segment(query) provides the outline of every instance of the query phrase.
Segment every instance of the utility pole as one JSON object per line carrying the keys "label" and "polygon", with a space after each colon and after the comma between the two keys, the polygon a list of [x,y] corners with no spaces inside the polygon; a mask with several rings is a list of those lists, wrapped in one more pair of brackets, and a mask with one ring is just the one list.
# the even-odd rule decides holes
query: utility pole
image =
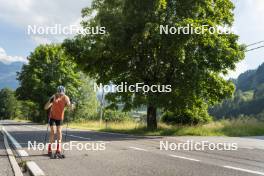
{"label": "utility pole", "polygon": [[100,129],[102,126],[103,115],[104,101],[104,88],[102,88],[102,92],[100,104]]}

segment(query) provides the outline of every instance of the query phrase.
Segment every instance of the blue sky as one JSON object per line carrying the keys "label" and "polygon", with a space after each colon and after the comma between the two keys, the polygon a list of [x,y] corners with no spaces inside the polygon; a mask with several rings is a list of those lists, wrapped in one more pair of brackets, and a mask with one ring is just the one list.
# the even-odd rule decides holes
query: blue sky
{"label": "blue sky", "polygon": [[[235,11],[235,20],[234,27],[236,32],[240,37],[240,42],[245,44],[249,44],[254,43],[260,41],[264,41],[264,4],[264,0],[233,0],[234,3],[236,7]],[[237,69],[236,72],[234,72],[230,73],[230,77],[237,77],[239,73],[241,73],[249,69],[254,69],[264,62],[264,48],[262,48],[257,50],[251,51],[246,53],[246,56],[244,60],[237,65]],[[256,47],[264,45],[264,42],[261,44],[253,46]]]}
{"label": "blue sky", "polygon": [[[11,0],[0,0],[0,61],[7,63],[15,61],[22,61],[26,62],[26,58],[36,46],[43,43],[60,42],[66,36],[33,36],[27,35],[27,29],[28,25],[32,25],[51,26],[55,24],[61,24],[67,26],[73,24],[78,24],[81,18],[81,10],[82,8],[90,5],[91,0]],[[249,44],[263,40],[264,40],[264,0],[231,0],[236,4],[234,29],[237,34],[241,36],[239,42]],[[229,77],[236,77],[241,73],[249,69],[254,69],[264,62],[264,48],[246,53],[246,57],[245,60],[238,64],[236,72],[230,72]],[[261,46],[261,44],[256,46]]]}

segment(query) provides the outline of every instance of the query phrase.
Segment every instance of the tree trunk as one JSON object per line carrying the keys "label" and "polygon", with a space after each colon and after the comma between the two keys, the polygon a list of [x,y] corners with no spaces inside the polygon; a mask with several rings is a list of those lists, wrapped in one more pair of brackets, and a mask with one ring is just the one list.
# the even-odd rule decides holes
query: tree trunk
{"label": "tree trunk", "polygon": [[156,112],[157,108],[153,106],[149,105],[147,109],[147,128],[151,130],[153,130],[157,129],[157,125]]}

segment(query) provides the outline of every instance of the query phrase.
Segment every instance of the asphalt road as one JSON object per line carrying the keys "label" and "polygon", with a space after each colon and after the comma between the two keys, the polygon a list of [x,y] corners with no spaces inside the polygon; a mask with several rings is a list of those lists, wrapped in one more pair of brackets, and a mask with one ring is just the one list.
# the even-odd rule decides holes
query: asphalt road
{"label": "asphalt road", "polygon": [[[79,150],[75,147],[69,151],[65,151],[66,159],[51,160],[45,155],[46,151],[28,149],[28,141],[40,143],[44,140],[46,130],[46,126],[33,124],[22,123],[18,123],[11,121],[2,121],[1,123],[5,128],[29,155],[25,160],[35,161],[40,168],[44,171],[46,175],[53,176],[81,176],[85,175],[98,176],[182,176],[189,176],[193,175],[202,176],[236,176],[259,175],[264,175],[264,141],[262,138],[258,139],[244,138],[219,138],[215,137],[211,138],[189,137],[141,137],[126,135],[81,130],[69,129],[68,132],[67,144],[71,141],[76,144],[79,143],[84,145],[93,146],[93,150]],[[179,150],[175,151],[169,150],[160,150],[160,141],[179,144],[189,139],[196,141],[205,140],[215,142],[237,142],[238,146],[238,150],[234,151],[219,151],[215,150],[211,151],[207,149],[200,151],[187,151]],[[103,147],[96,146],[103,143],[105,144],[105,150],[96,150]],[[8,168],[8,165],[2,166],[0,161],[0,167]]]}

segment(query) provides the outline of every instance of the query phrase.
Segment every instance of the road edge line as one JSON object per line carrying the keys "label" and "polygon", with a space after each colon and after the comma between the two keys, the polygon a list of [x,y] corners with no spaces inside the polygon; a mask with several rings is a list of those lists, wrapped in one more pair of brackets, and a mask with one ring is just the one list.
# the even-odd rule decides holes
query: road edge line
{"label": "road edge line", "polygon": [[257,171],[246,169],[241,168],[237,167],[230,166],[226,165],[227,166],[222,166],[225,168],[239,171],[248,173],[260,175],[264,175],[264,172]]}
{"label": "road edge line", "polygon": [[[29,171],[31,175],[36,176],[45,176],[45,174],[40,168],[34,161],[26,161],[26,167],[28,171]],[[12,135],[8,133],[6,129],[3,127],[2,126],[2,130],[1,130],[5,137],[7,136],[10,140],[12,144],[15,140],[15,142],[18,143]],[[20,151],[23,151],[27,154],[27,158],[29,156],[27,152],[23,150],[19,147],[15,149],[20,156]],[[23,176],[23,174],[21,175],[14,175],[17,176]],[[13,152],[12,155],[14,158],[15,160],[14,154],[13,156]],[[9,149],[11,150],[10,147]],[[20,170],[20,167],[19,168]]]}
{"label": "road edge line", "polygon": [[10,163],[15,176],[23,176],[23,174],[14,156],[12,151],[9,146],[6,135],[2,130],[1,128],[1,132],[3,135],[4,139],[4,143],[5,147],[9,160]]}
{"label": "road edge line", "polygon": [[17,153],[20,157],[27,157],[29,156],[27,152],[26,151],[22,149],[22,147],[10,133],[3,127],[2,126],[2,130],[8,138],[14,147]]}

